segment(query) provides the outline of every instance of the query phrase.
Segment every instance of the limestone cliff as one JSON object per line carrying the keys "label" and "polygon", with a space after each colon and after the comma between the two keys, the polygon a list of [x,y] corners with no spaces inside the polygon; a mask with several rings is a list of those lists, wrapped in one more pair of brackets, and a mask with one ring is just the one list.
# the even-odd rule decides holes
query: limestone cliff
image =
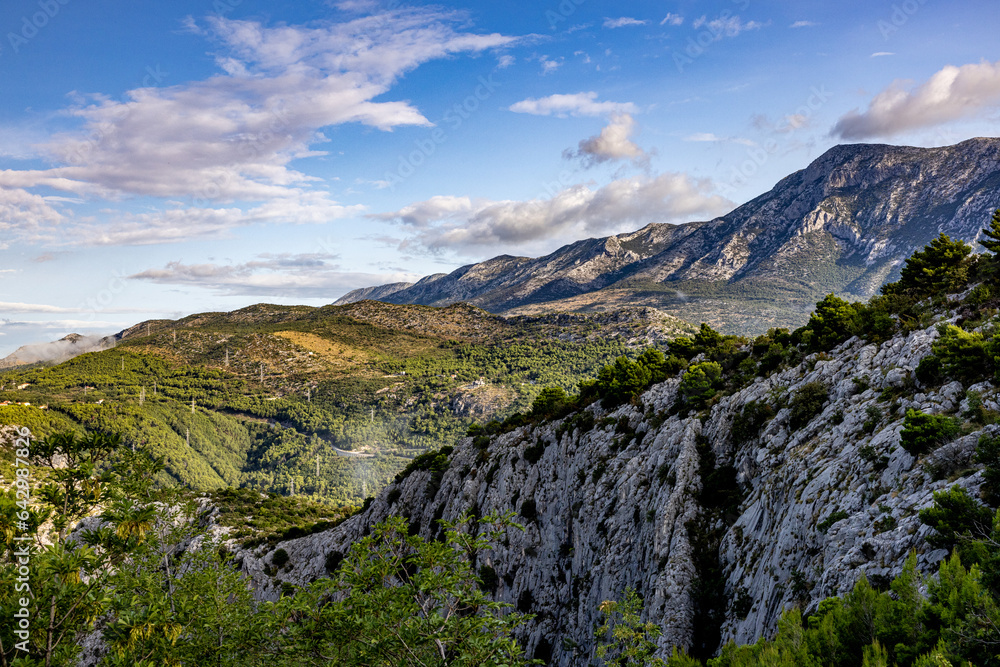
{"label": "limestone cliff", "polygon": [[[303,584],[328,573],[326,568],[374,523],[393,513],[407,516],[428,539],[436,534],[438,518],[453,518],[464,512],[516,511],[526,530],[513,533],[478,565],[492,567],[498,576],[495,596],[537,616],[524,635],[530,652],[557,666],[588,665],[599,604],[633,586],[645,599],[645,615],[663,628],[661,646],[684,645],[710,653],[721,638],[750,642],[773,629],[782,610],[796,603],[810,610],[824,597],[847,592],[863,572],[876,581],[898,573],[909,551],[917,550],[920,569],[929,573],[946,553],[929,548],[917,512],[932,503],[932,492],[957,483],[975,493],[982,479],[971,459],[979,432],[971,433],[917,460],[898,444],[906,408],[941,414],[962,411],[967,389],[977,390],[987,408],[999,409],[997,389],[987,382],[968,389],[957,383],[925,389],[914,379],[914,369],[939,334],[934,326],[874,345],[853,338],[830,353],[809,356],[801,365],[762,378],[717,402],[706,414],[683,416],[673,411],[679,380],[673,378],[648,390],[637,403],[605,412],[597,403],[562,420],[522,427],[491,439],[483,449],[470,437],[459,442],[442,477],[418,470],[382,492],[367,509],[334,529],[279,544],[291,556],[288,567],[270,575],[271,550],[239,553],[261,599],[276,599],[284,583]],[[823,411],[798,430],[790,429],[788,399],[814,381],[830,389]],[[771,420],[738,442],[733,428],[745,407],[753,401],[776,407]],[[719,487],[722,469],[733,471],[731,488]],[[723,573],[710,582],[706,561]],[[729,507],[719,500],[736,492]],[[721,596],[705,595],[713,586]]]}

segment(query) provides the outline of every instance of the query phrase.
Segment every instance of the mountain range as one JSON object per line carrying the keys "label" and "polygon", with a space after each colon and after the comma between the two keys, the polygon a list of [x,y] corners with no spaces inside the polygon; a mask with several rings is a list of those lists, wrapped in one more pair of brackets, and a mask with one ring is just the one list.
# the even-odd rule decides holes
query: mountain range
{"label": "mountain range", "polygon": [[929,148],[860,144],[835,146],[805,168],[782,179],[768,192],[715,219],[676,225],[656,222],[634,232],[574,242],[538,259],[503,255],[444,274],[430,275],[413,284],[397,283],[355,290],[340,298],[338,305],[370,298],[398,304],[445,305],[463,300],[496,313],[522,314],[558,311],[600,311],[628,305],[652,306],[691,322],[705,321],[723,331],[755,335],[773,326],[795,327],[803,323],[817,298],[831,291],[848,298],[866,298],[876,293],[881,285],[896,278],[902,261],[942,232],[973,243],[1000,201],[1000,138],[976,138],[948,147]]}

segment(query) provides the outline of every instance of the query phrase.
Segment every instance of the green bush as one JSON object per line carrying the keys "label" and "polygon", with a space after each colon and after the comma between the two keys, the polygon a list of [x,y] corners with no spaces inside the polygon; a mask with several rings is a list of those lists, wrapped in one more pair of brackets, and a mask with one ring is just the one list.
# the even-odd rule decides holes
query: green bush
{"label": "green bush", "polygon": [[935,530],[936,534],[928,536],[927,541],[933,546],[940,548],[952,548],[961,542],[963,538],[981,539],[991,534],[994,513],[987,507],[979,503],[962,488],[956,485],[947,490],[933,493],[934,505],[919,512],[920,521]]}
{"label": "green bush", "polygon": [[280,568],[287,564],[289,560],[289,556],[286,550],[279,548],[273,553],[271,561],[273,566]]}
{"label": "green bush", "polygon": [[755,401],[751,401],[746,404],[741,412],[734,417],[731,433],[734,444],[742,445],[758,435],[766,422],[775,416],[775,411],[771,405]]}
{"label": "green bush", "polygon": [[820,532],[825,533],[836,523],[841,520],[848,518],[849,514],[845,511],[841,510],[837,510],[833,512],[824,520],[817,525],[817,530]]}
{"label": "green bush", "polygon": [[793,432],[805,426],[822,412],[824,406],[828,399],[829,391],[826,385],[819,381],[813,381],[802,386],[790,401],[789,427]]}
{"label": "green bush", "polygon": [[994,506],[1000,505],[1000,437],[992,437],[988,435],[982,435],[978,442],[976,452],[976,461],[984,465],[982,474],[984,482],[982,486],[982,493],[984,500]]}
{"label": "green bush", "polygon": [[965,384],[972,384],[986,379],[993,375],[995,368],[994,360],[1000,352],[1000,343],[994,339],[988,340],[979,332],[969,333],[951,324],[941,328],[941,336],[932,346],[932,354],[922,359],[916,370],[917,378],[924,384],[935,385],[946,379],[961,381]]}
{"label": "green bush", "polygon": [[956,419],[941,415],[930,415],[908,408],[904,421],[904,427],[901,433],[901,444],[907,452],[914,456],[919,456],[955,437],[960,431],[960,424]]}
{"label": "green bush", "polygon": [[702,405],[717,393],[722,373],[722,367],[716,362],[709,361],[696,364],[688,368],[682,377],[679,387],[679,393],[682,400],[689,405],[698,406]]}

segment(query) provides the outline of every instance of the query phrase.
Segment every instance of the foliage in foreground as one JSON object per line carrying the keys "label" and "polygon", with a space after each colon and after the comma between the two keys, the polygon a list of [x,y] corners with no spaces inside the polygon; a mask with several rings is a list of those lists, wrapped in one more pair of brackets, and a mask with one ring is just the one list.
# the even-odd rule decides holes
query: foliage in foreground
{"label": "foliage in foreground", "polygon": [[[519,528],[508,516],[490,515],[482,519],[483,529],[466,514],[453,523],[443,522],[444,540],[431,542],[411,535],[406,520],[396,517],[374,527],[371,534],[353,545],[333,574],[273,604],[258,604],[224,546],[211,540],[200,526],[201,507],[153,490],[153,481],[163,464],[121,447],[118,436],[66,433],[33,444],[24,455],[40,468],[67,459],[74,465],[49,471],[49,482],[24,510],[11,492],[0,497],[0,614],[9,619],[27,602],[31,637],[18,637],[12,624],[0,623],[0,666],[30,667],[74,664],[81,651],[80,641],[101,622],[109,651],[98,664],[118,667],[164,665],[312,665],[321,664],[401,666],[486,665],[505,666],[532,665],[510,633],[530,618],[486,597],[472,564],[511,528]],[[27,574],[31,595],[18,590],[20,536],[29,532],[18,524],[24,520],[32,530],[55,515],[54,545],[34,543]],[[100,509],[99,520],[70,532],[74,523]]]}

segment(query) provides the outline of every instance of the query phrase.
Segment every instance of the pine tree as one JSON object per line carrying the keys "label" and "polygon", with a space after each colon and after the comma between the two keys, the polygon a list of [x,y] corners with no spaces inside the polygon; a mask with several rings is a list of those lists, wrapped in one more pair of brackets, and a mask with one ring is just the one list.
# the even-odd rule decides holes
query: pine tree
{"label": "pine tree", "polygon": [[994,254],[1000,253],[1000,207],[993,214],[988,227],[982,230],[983,236],[988,237],[979,241],[978,243]]}

